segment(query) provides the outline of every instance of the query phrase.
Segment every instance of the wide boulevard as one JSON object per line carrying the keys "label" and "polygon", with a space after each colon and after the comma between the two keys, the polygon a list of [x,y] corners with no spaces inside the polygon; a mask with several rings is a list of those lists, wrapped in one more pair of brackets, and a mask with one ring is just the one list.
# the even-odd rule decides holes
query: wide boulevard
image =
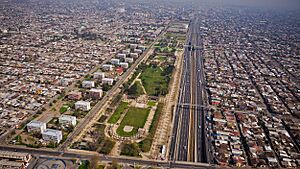
{"label": "wide boulevard", "polygon": [[203,55],[202,46],[203,46],[201,38],[199,21],[196,19],[190,22],[184,54],[184,64],[182,74],[183,80],[181,81],[178,101],[175,112],[173,122],[172,139],[171,139],[169,159],[173,161],[179,161],[200,162],[205,163],[209,162],[208,152],[206,123],[206,102],[204,85],[205,87],[203,68]]}

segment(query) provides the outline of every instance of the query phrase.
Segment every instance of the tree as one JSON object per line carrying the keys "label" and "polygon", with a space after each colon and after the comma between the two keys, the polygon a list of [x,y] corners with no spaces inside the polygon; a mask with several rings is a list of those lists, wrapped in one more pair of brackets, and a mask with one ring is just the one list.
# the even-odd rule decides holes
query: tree
{"label": "tree", "polygon": [[99,157],[96,155],[95,155],[91,157],[90,162],[89,168],[92,169],[93,169],[97,168],[99,161]]}
{"label": "tree", "polygon": [[112,161],[111,169],[118,169],[119,167],[119,165],[117,161],[115,160]]}

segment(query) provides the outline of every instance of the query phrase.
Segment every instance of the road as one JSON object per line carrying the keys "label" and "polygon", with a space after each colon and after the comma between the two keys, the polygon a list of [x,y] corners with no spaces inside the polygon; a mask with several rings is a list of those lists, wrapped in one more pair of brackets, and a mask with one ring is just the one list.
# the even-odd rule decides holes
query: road
{"label": "road", "polygon": [[95,153],[94,154],[81,152],[75,152],[67,151],[63,152],[53,150],[35,149],[31,148],[21,147],[8,146],[0,145],[0,150],[5,151],[14,151],[19,152],[28,153],[32,154],[36,156],[53,158],[66,159],[82,159],[80,160],[90,159],[93,157],[98,156],[102,162],[108,162],[117,161],[118,163],[133,164],[142,165],[157,166],[167,168],[180,168],[201,169],[209,169],[218,168],[220,167],[204,163],[196,163],[178,162],[166,161],[150,160],[140,159],[142,158],[125,157],[119,156],[117,157],[102,155]]}
{"label": "road", "polygon": [[205,91],[204,85],[203,59],[202,42],[200,34],[200,26],[197,19],[191,22],[187,36],[187,44],[189,44],[184,53],[183,79],[180,85],[179,97],[173,120],[173,124],[172,136],[170,145],[169,158],[172,161],[179,161],[202,162],[206,163],[209,161],[207,157],[208,151],[206,124],[206,115],[207,113],[205,108],[206,104],[204,95]]}

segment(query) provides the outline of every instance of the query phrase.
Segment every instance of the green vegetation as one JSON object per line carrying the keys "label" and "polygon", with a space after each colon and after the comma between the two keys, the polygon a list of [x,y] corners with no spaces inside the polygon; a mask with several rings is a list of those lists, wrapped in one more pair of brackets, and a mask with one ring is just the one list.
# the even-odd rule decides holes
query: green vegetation
{"label": "green vegetation", "polygon": [[166,78],[166,76],[164,76],[163,70],[159,67],[151,66],[153,67],[147,67],[143,72],[140,77],[147,93],[149,95],[155,96],[164,95],[166,94],[168,90],[168,86],[169,78]]}
{"label": "green vegetation", "polygon": [[148,101],[147,105],[151,107],[155,106],[156,104],[156,102],[154,101]]}
{"label": "green vegetation", "polygon": [[137,157],[141,156],[139,154],[139,149],[137,145],[138,144],[132,143],[134,144],[124,144],[121,151],[121,155],[131,156],[133,157]]}
{"label": "green vegetation", "polygon": [[80,169],[89,169],[89,164],[91,163],[87,160],[83,161],[82,164],[77,168]]}
{"label": "green vegetation", "polygon": [[128,89],[128,93],[129,95],[138,96],[145,94],[143,90],[142,84],[138,81],[137,81]]}
{"label": "green vegetation", "polygon": [[99,153],[104,154],[109,154],[113,148],[115,144],[115,142],[109,139],[105,139],[103,145],[99,151]]}
{"label": "green vegetation", "polygon": [[67,105],[63,105],[60,109],[59,111],[60,113],[64,113],[70,109],[71,108]]}
{"label": "green vegetation", "polygon": [[143,152],[147,152],[150,151],[154,135],[155,135],[155,132],[157,128],[160,116],[164,105],[161,103],[160,102],[157,106],[157,108],[154,115],[151,125],[150,124],[149,132],[147,136],[143,141],[139,142],[139,146],[140,148]]}
{"label": "green vegetation", "polygon": [[110,123],[115,124],[119,119],[124,112],[128,107],[128,103],[126,102],[121,102],[120,104],[113,114],[108,121],[108,123]]}
{"label": "green vegetation", "polygon": [[[128,137],[135,135],[138,131],[139,128],[143,128],[149,114],[150,110],[151,109],[149,109],[130,107],[117,130],[117,134],[121,136]],[[133,130],[132,131],[127,133],[128,132],[123,131],[123,129],[126,125],[131,126],[133,126]]]}
{"label": "green vegetation", "polygon": [[99,118],[98,122],[101,123],[105,122],[105,121],[107,118],[107,116],[103,115]]}

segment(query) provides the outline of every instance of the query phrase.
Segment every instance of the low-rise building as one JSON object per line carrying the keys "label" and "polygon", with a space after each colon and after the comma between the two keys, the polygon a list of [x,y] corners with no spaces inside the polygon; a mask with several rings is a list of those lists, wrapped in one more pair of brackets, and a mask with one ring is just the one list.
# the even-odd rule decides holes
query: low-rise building
{"label": "low-rise building", "polygon": [[47,129],[43,132],[42,133],[42,137],[44,141],[52,141],[56,143],[59,143],[62,139],[62,131],[58,130],[51,129]]}
{"label": "low-rise building", "polygon": [[76,117],[75,116],[65,115],[61,115],[59,118],[59,123],[63,125],[71,125],[75,126],[77,122],[76,121]]}
{"label": "low-rise building", "polygon": [[114,65],[119,65],[120,63],[120,59],[111,59],[110,63]]}
{"label": "low-rise building", "polygon": [[42,133],[45,129],[46,131],[46,123],[34,120],[30,122],[26,125],[28,133],[29,132],[40,132]]}
{"label": "low-rise building", "polygon": [[83,81],[82,83],[82,87],[85,88],[91,88],[95,87],[95,85],[94,81]]}
{"label": "low-rise building", "polygon": [[126,58],[126,54],[122,53],[119,53],[117,56],[117,58],[121,59],[125,59]]}
{"label": "low-rise building", "polygon": [[114,85],[113,84],[114,80],[111,78],[105,78],[103,79],[102,80],[102,84]]}
{"label": "low-rise building", "polygon": [[96,99],[100,99],[102,97],[103,93],[102,89],[98,89],[92,88],[94,89],[90,89],[89,94],[91,98]]}
{"label": "low-rise building", "polygon": [[125,58],[125,62],[129,63],[133,63],[134,61],[134,59],[132,58],[127,57],[129,58]]}
{"label": "low-rise building", "polygon": [[75,107],[76,111],[78,109],[85,111],[87,111],[91,109],[90,102],[84,101],[78,101],[75,103]]}
{"label": "low-rise building", "polygon": [[105,73],[103,72],[95,72],[94,74],[93,72],[93,77],[96,79],[100,79],[100,80],[104,78],[105,78]]}
{"label": "low-rise building", "polygon": [[129,64],[125,62],[120,62],[120,64],[119,64],[122,68],[127,69],[129,66]]}
{"label": "low-rise building", "polygon": [[112,71],[113,69],[113,65],[109,64],[103,64],[102,66],[102,70],[105,71]]}
{"label": "low-rise building", "polygon": [[68,99],[73,100],[80,100],[82,97],[82,93],[78,91],[72,91],[74,92],[70,92],[68,95]]}

